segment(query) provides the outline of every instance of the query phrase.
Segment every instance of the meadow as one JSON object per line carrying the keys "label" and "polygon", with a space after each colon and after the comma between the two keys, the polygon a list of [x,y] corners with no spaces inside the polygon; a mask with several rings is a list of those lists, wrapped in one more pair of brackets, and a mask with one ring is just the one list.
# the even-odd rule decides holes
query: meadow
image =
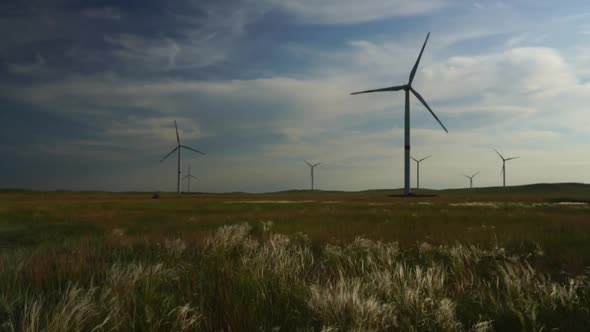
{"label": "meadow", "polygon": [[152,199],[152,193],[42,192],[11,190],[0,191],[0,331],[408,331],[495,331],[586,330],[590,323],[590,190],[590,186],[579,184],[543,184],[518,187],[451,190],[418,192],[437,196],[408,198],[394,197],[400,191],[380,190],[362,192],[294,191],[264,194],[161,194],[159,199]]}

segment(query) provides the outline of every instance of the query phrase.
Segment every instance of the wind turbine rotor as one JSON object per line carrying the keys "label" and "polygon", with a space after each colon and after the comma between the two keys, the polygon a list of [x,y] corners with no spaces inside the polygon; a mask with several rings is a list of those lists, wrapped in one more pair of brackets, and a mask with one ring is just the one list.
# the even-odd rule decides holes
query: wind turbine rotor
{"label": "wind turbine rotor", "polygon": [[353,95],[368,93],[378,92],[397,91],[403,90],[408,88],[410,86],[406,85],[402,85],[398,86],[394,86],[385,88],[368,90],[358,92],[354,92],[350,94]]}
{"label": "wind turbine rotor", "polygon": [[424,98],[414,89],[410,87],[410,89],[415,96],[417,98],[418,98],[431,114],[445,131],[445,132],[449,133],[447,129],[439,119],[426,102]]}
{"label": "wind turbine rotor", "polygon": [[177,124],[175,119],[174,122],[176,133],[177,142],[180,146],[180,140],[178,130]]}
{"label": "wind turbine rotor", "polygon": [[427,159],[431,157],[431,155],[428,156],[423,158],[419,160],[420,162]]}
{"label": "wind turbine rotor", "polygon": [[193,148],[183,145],[179,145],[179,147],[180,147],[196,152],[200,154],[205,155],[205,153],[197,150]]}
{"label": "wind turbine rotor", "polygon": [[502,160],[506,160],[505,159],[496,149],[493,150],[499,155]]}
{"label": "wind turbine rotor", "polygon": [[424,50],[426,45],[429,38],[430,33],[429,31],[425,40],[419,55],[413,68],[412,69],[411,73],[410,73],[408,85],[410,88],[413,81],[422,56]]}
{"label": "wind turbine rotor", "polygon": [[179,146],[177,146],[164,157],[159,161],[161,162],[163,161],[175,152],[181,147]]}

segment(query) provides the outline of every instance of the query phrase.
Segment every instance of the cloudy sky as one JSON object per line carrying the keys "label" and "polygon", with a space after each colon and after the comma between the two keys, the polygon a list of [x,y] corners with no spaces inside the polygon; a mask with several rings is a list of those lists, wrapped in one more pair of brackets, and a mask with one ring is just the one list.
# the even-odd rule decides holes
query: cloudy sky
{"label": "cloudy sky", "polygon": [[405,83],[427,32],[432,32],[414,84],[449,130],[448,135],[416,100],[412,99],[412,154],[418,158],[432,154],[421,166],[421,185],[430,188],[454,188],[469,185],[463,174],[482,172],[475,180],[476,187],[501,185],[501,162],[493,148],[508,156],[522,156],[508,164],[508,184],[545,182],[590,182],[590,17],[590,5],[586,0],[556,1],[524,0],[502,1],[426,0],[189,0],[167,1],[141,0],[112,1],[104,0],[7,0],[0,5],[0,188],[174,191],[176,159],[158,161],[176,145],[173,120],[177,119],[183,143],[207,153],[205,157],[187,152],[183,156],[183,173],[190,161],[194,176],[193,189],[201,191],[271,191],[309,187],[309,167],[302,161],[323,162],[316,169],[316,186],[322,189],[357,190],[375,188],[398,188],[403,186],[403,92],[350,96],[350,92]]}

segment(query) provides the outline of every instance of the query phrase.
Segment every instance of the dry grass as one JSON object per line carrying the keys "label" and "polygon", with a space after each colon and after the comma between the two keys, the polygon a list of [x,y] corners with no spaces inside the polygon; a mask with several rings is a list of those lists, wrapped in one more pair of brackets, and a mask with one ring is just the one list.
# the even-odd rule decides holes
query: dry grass
{"label": "dry grass", "polygon": [[[0,331],[191,331],[369,331],[402,330],[428,331],[582,330],[590,324],[590,280],[586,272],[590,262],[590,209],[586,206],[564,206],[543,203],[552,195],[514,192],[505,196],[489,191],[469,196],[460,192],[432,198],[409,200],[388,197],[382,193],[311,193],[299,192],[269,195],[192,195],[179,198],[165,195],[157,201],[144,194],[70,193],[0,193]],[[497,202],[505,198],[508,203],[491,207],[452,205],[463,202]],[[225,203],[226,201],[276,200],[299,202],[287,204]]]}
{"label": "dry grass", "polygon": [[[579,330],[590,324],[590,278],[585,274],[556,280],[534,268],[529,262],[543,253],[539,245],[527,250],[512,250],[496,245],[488,248],[476,245],[433,245],[426,242],[403,250],[397,243],[376,241],[360,237],[351,242],[341,241],[316,246],[304,234],[286,235],[273,233],[267,226],[262,233],[254,233],[249,223],[222,227],[200,242],[189,243],[176,239],[127,247],[104,247],[99,243],[87,244],[85,250],[99,252],[112,262],[99,271],[88,262],[81,268],[92,277],[85,283],[54,271],[49,272],[41,288],[26,279],[16,277],[22,268],[4,269],[0,278],[4,287],[0,301],[0,326],[5,330],[42,331],[128,331],[251,330],[386,331],[390,330],[435,331],[551,330]],[[1,265],[41,254],[36,250],[15,252],[1,256]],[[46,260],[53,260],[52,253],[45,253]],[[85,245],[70,243],[69,249]]]}

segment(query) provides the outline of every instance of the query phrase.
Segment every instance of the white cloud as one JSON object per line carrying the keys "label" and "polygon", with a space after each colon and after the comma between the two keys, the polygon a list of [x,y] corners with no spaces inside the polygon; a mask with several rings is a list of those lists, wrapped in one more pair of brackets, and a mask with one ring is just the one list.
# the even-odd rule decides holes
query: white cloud
{"label": "white cloud", "polygon": [[[106,128],[105,134],[120,141],[140,142],[145,150],[175,141],[172,119],[179,119],[183,139],[222,139],[215,130],[255,135],[263,131],[282,134],[285,140],[259,142],[247,152],[256,151],[254,155],[237,154],[231,157],[208,157],[201,171],[209,175],[200,188],[222,188],[226,190],[251,190],[255,188],[273,188],[306,187],[305,165],[289,166],[292,161],[309,158],[324,162],[317,174],[320,188],[361,189],[381,187],[400,187],[402,182],[403,98],[401,93],[377,94],[351,97],[347,93],[356,90],[404,83],[418,51],[419,42],[380,43],[364,40],[349,43],[349,49],[334,55],[321,50],[325,67],[321,73],[299,72],[296,77],[284,76],[243,80],[196,81],[164,78],[147,81],[126,79],[116,75],[73,77],[56,82],[35,84],[28,88],[3,89],[4,96],[45,108],[52,112],[114,115],[122,109],[130,111]],[[452,132],[445,134],[428,114],[420,110],[412,113],[412,149],[419,154],[434,154],[423,170],[424,185],[428,187],[450,187],[464,184],[461,173],[481,170],[477,185],[498,185],[500,165],[492,149],[497,148],[509,155],[521,155],[522,159],[509,166],[510,184],[545,181],[584,180],[583,170],[590,162],[588,157],[576,155],[584,146],[584,140],[570,141],[567,136],[575,133],[585,138],[590,119],[584,107],[590,100],[590,86],[579,82],[575,66],[556,49],[548,47],[512,47],[479,55],[468,55],[437,58],[427,51],[414,84]],[[153,52],[161,63],[172,63],[169,47],[153,47]],[[130,38],[119,41],[131,48],[150,48]],[[214,128],[202,118],[206,114],[212,120],[223,118],[220,127]],[[568,174],[543,175],[556,170],[556,165],[563,166]],[[461,37],[449,37],[444,44],[452,44]],[[297,181],[280,180],[292,176],[302,181],[300,186]],[[413,109],[422,109],[413,99]],[[562,165],[561,159],[570,161]]]}
{"label": "white cloud", "polygon": [[440,9],[446,6],[449,2],[444,0],[416,0],[412,1],[396,0],[371,0],[365,1],[343,0],[326,0],[322,1],[308,0],[294,0],[290,1],[274,0],[265,0],[274,6],[281,8],[293,14],[300,20],[307,23],[332,24],[345,24],[372,21],[391,17],[423,15]]}
{"label": "white cloud", "polygon": [[110,52],[120,61],[130,68],[135,68],[136,70],[163,71],[182,68],[200,68],[209,66],[225,60],[227,55],[223,47],[218,48],[213,45],[208,45],[204,42],[192,40],[182,44],[171,38],[148,38],[136,35],[128,34],[121,34],[113,36],[104,36],[105,41],[115,48]]}

